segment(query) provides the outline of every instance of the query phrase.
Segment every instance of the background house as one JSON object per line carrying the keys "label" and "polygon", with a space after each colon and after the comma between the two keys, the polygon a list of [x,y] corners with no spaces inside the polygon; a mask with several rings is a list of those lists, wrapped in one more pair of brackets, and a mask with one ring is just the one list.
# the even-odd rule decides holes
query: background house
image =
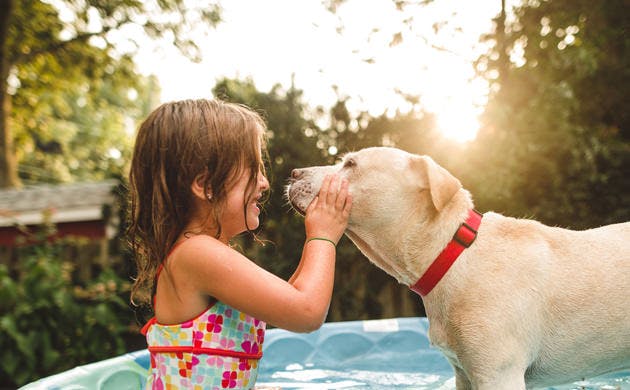
{"label": "background house", "polygon": [[105,265],[111,261],[109,250],[110,242],[117,234],[119,222],[118,204],[115,192],[119,182],[114,180],[97,182],[30,186],[19,189],[0,190],[0,263],[11,265],[19,259],[20,249],[33,243],[33,233],[44,223],[52,223],[57,228],[53,238],[77,238],[64,246],[64,258],[74,261],[80,279],[89,280],[94,265]]}

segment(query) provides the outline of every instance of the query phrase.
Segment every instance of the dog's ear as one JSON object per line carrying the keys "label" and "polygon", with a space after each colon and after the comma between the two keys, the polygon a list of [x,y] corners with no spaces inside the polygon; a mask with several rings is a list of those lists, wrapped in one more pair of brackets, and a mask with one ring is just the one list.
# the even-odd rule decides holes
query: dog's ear
{"label": "dog's ear", "polygon": [[460,181],[452,175],[445,169],[439,165],[428,156],[413,156],[411,162],[412,168],[421,174],[425,178],[429,188],[433,205],[437,211],[441,211],[445,206],[462,187]]}

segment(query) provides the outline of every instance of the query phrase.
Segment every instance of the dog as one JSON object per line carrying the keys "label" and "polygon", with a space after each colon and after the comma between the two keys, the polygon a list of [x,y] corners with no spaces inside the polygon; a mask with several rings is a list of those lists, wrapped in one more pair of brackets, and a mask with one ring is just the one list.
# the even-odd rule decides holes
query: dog
{"label": "dog", "polygon": [[630,223],[620,223],[583,231],[574,231],[545,225],[533,220],[511,218],[492,212],[477,214],[470,194],[453,175],[430,158],[387,147],[373,147],[346,154],[339,163],[329,166],[311,167],[293,170],[285,193],[294,209],[303,214],[318,192],[325,174],[336,174],[348,180],[353,206],[345,234],[372,263],[421,295],[429,323],[429,340],[440,349],[454,368],[457,389],[521,389],[552,386],[623,369],[630,368]]}

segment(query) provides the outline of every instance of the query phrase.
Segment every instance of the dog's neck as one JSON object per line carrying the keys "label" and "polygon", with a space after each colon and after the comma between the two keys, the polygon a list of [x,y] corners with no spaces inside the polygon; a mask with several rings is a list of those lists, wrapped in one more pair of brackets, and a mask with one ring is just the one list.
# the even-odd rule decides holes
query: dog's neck
{"label": "dog's neck", "polygon": [[468,191],[461,189],[446,206],[443,210],[425,218],[403,218],[400,223],[393,227],[394,231],[390,232],[381,230],[377,236],[354,228],[350,225],[346,232],[348,236],[368,259],[377,266],[398,280],[398,282],[409,286],[414,284],[424,273],[428,267],[450,241],[460,224],[467,218],[469,210],[473,208],[473,202]]}
{"label": "dog's neck", "polygon": [[416,225],[413,234],[409,234],[410,240],[406,247],[405,258],[402,260],[407,268],[414,271],[414,279],[404,284],[412,285],[424,274],[427,269],[452,239],[459,226],[467,219],[470,211],[474,206],[469,192],[461,189],[445,207],[428,220],[420,222]]}

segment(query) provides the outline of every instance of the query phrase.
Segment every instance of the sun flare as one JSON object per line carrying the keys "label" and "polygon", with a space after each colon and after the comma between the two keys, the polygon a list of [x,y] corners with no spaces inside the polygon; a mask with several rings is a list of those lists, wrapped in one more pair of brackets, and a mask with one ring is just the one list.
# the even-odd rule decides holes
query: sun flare
{"label": "sun flare", "polygon": [[[428,100],[427,110],[435,115],[435,121],[436,127],[445,137],[458,142],[463,143],[471,141],[475,139],[480,127],[480,115],[482,114],[487,98],[487,87],[482,79],[474,79],[466,82],[449,80],[448,92],[441,95],[435,90],[431,90],[427,91],[428,94],[436,97]],[[436,78],[441,78],[449,75],[441,74],[436,74]]]}
{"label": "sun flare", "polygon": [[474,140],[480,127],[479,118],[479,111],[472,103],[466,104],[456,105],[439,111],[434,113],[436,117],[436,125],[439,131],[447,138],[463,143]]}

